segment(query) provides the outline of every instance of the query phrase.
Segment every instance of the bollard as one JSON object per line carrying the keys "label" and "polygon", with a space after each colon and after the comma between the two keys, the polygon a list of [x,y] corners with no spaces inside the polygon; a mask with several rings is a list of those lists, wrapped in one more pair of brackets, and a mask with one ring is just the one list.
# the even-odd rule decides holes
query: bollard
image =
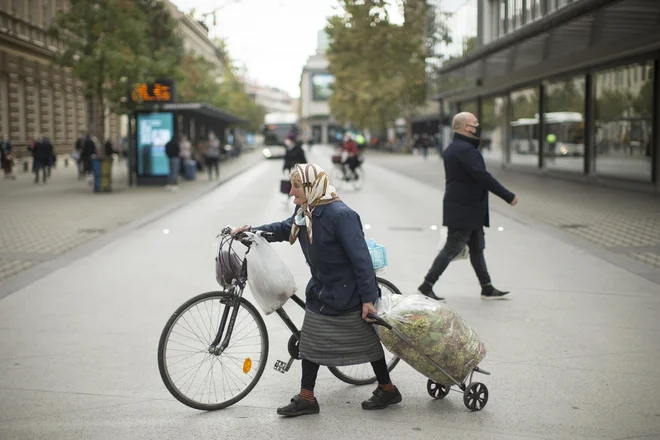
{"label": "bollard", "polygon": [[67,167],[68,167],[68,157],[64,159],[64,166]]}
{"label": "bollard", "polygon": [[24,172],[28,172],[28,163],[27,161],[23,161],[23,170]]}

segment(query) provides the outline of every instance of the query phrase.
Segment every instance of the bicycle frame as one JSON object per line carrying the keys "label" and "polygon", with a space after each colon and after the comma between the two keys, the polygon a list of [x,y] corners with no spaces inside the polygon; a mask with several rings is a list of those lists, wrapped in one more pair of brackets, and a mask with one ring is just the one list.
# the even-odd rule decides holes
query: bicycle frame
{"label": "bicycle frame", "polygon": [[[230,294],[227,302],[226,302],[216,336],[214,340],[209,348],[209,352],[217,356],[223,353],[229,344],[237,316],[239,308],[238,306],[247,282],[247,258],[244,258],[241,267],[240,275],[236,281],[229,289]],[[282,307],[275,311],[295,337],[297,341],[300,341],[300,331],[291,320],[286,312]],[[290,298],[304,310],[305,308],[305,302],[295,294]],[[229,317],[229,310],[233,307],[231,315]],[[225,328],[229,319],[227,330],[225,334]],[[246,255],[249,253],[249,246]]]}

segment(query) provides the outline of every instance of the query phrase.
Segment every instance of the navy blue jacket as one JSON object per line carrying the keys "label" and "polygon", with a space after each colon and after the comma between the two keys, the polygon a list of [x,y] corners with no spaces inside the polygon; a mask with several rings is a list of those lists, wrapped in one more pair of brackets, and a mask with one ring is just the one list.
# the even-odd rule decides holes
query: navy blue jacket
{"label": "navy blue jacket", "polygon": [[[300,227],[297,238],[312,273],[306,289],[306,307],[314,312],[334,316],[356,310],[361,310],[363,303],[376,302],[379,294],[372,261],[365,240],[359,215],[340,200],[329,204],[317,206],[312,212],[313,243],[310,243],[305,226]],[[283,221],[260,226],[254,229],[275,233],[271,241],[288,241],[294,216]]]}
{"label": "navy blue jacket", "polygon": [[492,192],[510,204],[516,196],[503,186],[486,170],[484,159],[478,149],[479,141],[459,134],[455,134],[453,141],[442,154],[444,162],[446,181],[443,205],[443,225],[449,228],[467,230],[478,230],[485,226],[490,227],[489,217],[488,194]]}

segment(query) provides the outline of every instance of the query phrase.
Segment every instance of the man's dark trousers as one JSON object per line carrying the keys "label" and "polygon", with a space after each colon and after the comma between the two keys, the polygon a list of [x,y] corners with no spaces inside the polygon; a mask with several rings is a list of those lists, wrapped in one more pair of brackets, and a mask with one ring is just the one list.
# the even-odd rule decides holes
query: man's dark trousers
{"label": "man's dark trousers", "polygon": [[475,230],[467,230],[455,229],[449,228],[446,244],[435,259],[430,269],[424,279],[433,286],[454,258],[460,254],[466,244],[468,245],[471,264],[482,286],[489,285],[491,281],[487,268],[483,252],[485,248],[485,237],[483,229]]}

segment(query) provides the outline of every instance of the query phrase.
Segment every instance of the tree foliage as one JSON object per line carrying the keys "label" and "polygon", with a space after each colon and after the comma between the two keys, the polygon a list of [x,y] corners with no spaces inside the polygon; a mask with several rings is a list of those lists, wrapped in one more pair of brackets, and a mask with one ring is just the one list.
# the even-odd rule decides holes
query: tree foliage
{"label": "tree foliage", "polygon": [[[354,124],[359,128],[377,128],[382,133],[390,122],[402,115],[408,122],[410,136],[412,118],[419,107],[424,104],[426,98],[427,60],[439,38],[448,38],[445,31],[440,29],[430,15],[431,10],[425,0],[406,0],[395,3],[387,0],[340,0],[341,13],[330,18],[326,30],[330,38],[330,44],[326,56],[329,63],[328,70],[335,78],[330,105],[333,115],[340,121]],[[404,23],[400,25],[392,23],[387,10],[391,7],[399,7],[404,16]]]}
{"label": "tree foliage", "polygon": [[223,57],[229,62],[219,77],[214,65],[202,57],[187,53],[183,61],[186,68],[178,87],[178,98],[184,102],[205,102],[228,111],[249,121],[247,128],[255,132],[263,123],[266,110],[256,103],[245,91],[244,85],[231,66],[231,62],[225,50]]}
{"label": "tree foliage", "polygon": [[104,138],[104,115],[106,110],[117,112],[122,110],[129,83],[150,81],[160,76],[174,76],[182,56],[182,43],[174,31],[175,25],[164,5],[156,0],[71,0],[67,11],[58,13],[49,32],[61,41],[66,48],[53,59],[56,64],[72,70],[73,75],[82,81],[86,98],[94,101],[101,114],[97,115],[99,125],[95,127],[93,111],[88,115],[90,130],[100,138]]}

